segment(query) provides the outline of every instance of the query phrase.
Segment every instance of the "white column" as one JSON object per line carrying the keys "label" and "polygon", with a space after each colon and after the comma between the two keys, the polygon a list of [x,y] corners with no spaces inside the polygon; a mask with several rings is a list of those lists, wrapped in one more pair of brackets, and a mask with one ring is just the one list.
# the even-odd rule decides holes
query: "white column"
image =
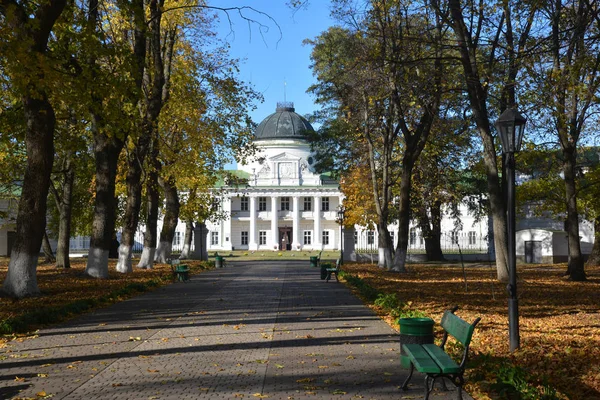
{"label": "white column", "polygon": [[[339,236],[337,251],[342,249],[342,239],[343,241],[342,234],[342,229],[340,224],[338,223],[338,231],[336,235]],[[339,206],[341,206],[343,202],[344,197],[340,196],[339,199]]]}
{"label": "white column", "polygon": [[278,221],[278,217],[277,196],[272,196],[271,199],[271,229],[272,241],[273,249],[279,249],[279,242]]}
{"label": "white column", "polygon": [[293,208],[292,212],[293,218],[293,234],[292,249],[296,251],[298,247],[301,243],[300,240],[301,240],[299,231],[300,227],[299,221],[300,217],[299,200],[299,196],[293,196]]}
{"label": "white column", "polygon": [[321,250],[323,246],[322,242],[321,223],[321,196],[315,196],[313,200],[314,204],[313,210],[314,222],[314,232],[313,249]]}
{"label": "white column", "polygon": [[231,235],[232,229],[232,201],[231,197],[225,197],[223,204],[223,211],[229,216],[223,223],[223,232],[221,241],[222,247],[226,250],[232,250],[232,239]]}
{"label": "white column", "polygon": [[249,250],[257,250],[258,248],[256,237],[256,220],[257,216],[256,211],[257,209],[256,204],[257,198],[251,195],[250,200],[250,219],[249,242]]}

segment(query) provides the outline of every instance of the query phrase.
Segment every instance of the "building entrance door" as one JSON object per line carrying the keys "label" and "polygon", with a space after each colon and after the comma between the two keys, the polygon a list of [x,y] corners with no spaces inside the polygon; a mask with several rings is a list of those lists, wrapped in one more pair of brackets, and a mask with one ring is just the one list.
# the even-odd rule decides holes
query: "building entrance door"
{"label": "building entrance door", "polygon": [[291,250],[292,232],[292,228],[288,227],[283,227],[279,228],[279,248],[282,250]]}
{"label": "building entrance door", "polygon": [[542,241],[525,241],[525,263],[542,263]]}

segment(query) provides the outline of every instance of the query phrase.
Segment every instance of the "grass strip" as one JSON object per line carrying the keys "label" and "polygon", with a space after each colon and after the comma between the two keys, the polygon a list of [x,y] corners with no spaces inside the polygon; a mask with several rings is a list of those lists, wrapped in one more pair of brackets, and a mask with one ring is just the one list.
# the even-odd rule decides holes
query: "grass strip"
{"label": "grass strip", "polygon": [[405,302],[399,299],[396,293],[389,293],[380,291],[367,283],[359,277],[342,270],[339,275],[350,285],[356,289],[360,297],[369,304],[377,306],[384,313],[389,315],[397,326],[399,318],[419,318],[428,316],[424,312],[412,308],[412,301]]}

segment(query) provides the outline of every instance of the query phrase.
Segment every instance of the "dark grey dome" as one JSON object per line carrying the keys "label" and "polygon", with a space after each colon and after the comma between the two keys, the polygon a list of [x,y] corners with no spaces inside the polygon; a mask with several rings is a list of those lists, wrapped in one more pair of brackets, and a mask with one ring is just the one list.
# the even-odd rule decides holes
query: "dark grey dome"
{"label": "dark grey dome", "polygon": [[307,133],[314,132],[314,130],[308,121],[303,117],[296,113],[292,103],[277,103],[276,112],[265,118],[258,126],[255,132],[255,136],[257,140],[268,139],[306,139]]}

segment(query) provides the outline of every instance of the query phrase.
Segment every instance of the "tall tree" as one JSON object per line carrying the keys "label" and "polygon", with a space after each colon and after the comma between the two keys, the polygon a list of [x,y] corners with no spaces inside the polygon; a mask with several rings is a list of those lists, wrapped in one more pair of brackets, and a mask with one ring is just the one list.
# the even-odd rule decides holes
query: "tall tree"
{"label": "tall tree", "polygon": [[571,280],[581,281],[586,279],[583,256],[581,252],[579,233],[579,216],[577,204],[577,148],[587,120],[596,107],[598,92],[600,85],[600,40],[597,35],[600,19],[596,2],[583,1],[567,2],[556,0],[547,4],[546,12],[551,23],[551,32],[550,49],[552,65],[546,69],[544,91],[550,95],[549,104],[563,158],[562,170],[565,188],[566,228],[568,237],[569,257],[567,274]]}
{"label": "tall tree", "polygon": [[[102,27],[98,0],[88,0],[88,16],[85,30],[90,37],[97,38],[96,46],[87,49],[85,60],[89,82],[90,100],[91,130],[94,141],[94,151],[96,166],[95,189],[95,203],[89,254],[85,272],[89,276],[100,278],[108,278],[108,258],[114,233],[116,208],[115,185],[119,156],[126,142],[128,135],[138,120],[134,111],[141,89],[146,53],[146,25],[144,0],[136,0],[123,5],[112,16],[132,23],[124,23],[122,28],[118,33],[111,30],[111,35],[104,35]],[[101,77],[106,77],[107,81],[115,84],[114,89],[122,90],[119,96],[111,96],[114,92],[109,91],[103,86]],[[112,67],[116,67],[115,59],[121,62],[118,66],[120,81],[115,82],[110,74]],[[100,58],[105,54],[113,55],[112,50],[116,50],[120,56],[115,58]]]}
{"label": "tall tree", "polygon": [[[333,28],[319,37],[312,54],[313,68],[321,84],[312,88],[322,102],[334,102],[340,111],[338,115],[351,119],[364,140],[370,166],[372,191],[378,217],[377,226],[379,234],[380,266],[386,266],[396,271],[405,271],[410,213],[410,197],[413,169],[425,145],[433,123],[437,117],[443,90],[442,79],[443,67],[440,41],[444,33],[436,15],[428,13],[426,9],[412,8],[400,1],[363,2],[364,13],[350,7],[347,1],[338,1],[333,13],[343,20],[349,20],[348,29]],[[394,254],[388,229],[392,190],[397,178],[398,182],[397,201],[399,221],[398,245]],[[396,178],[391,174],[394,167],[400,171]],[[419,42],[418,37],[427,38]]]}
{"label": "tall tree", "polygon": [[[142,97],[138,102],[140,109],[141,119],[140,128],[136,135],[129,136],[135,143],[128,155],[127,188],[127,197],[122,238],[119,250],[119,258],[116,269],[120,272],[125,273],[132,272],[132,262],[131,262],[134,237],[138,227],[142,196],[142,176],[147,155],[158,133],[158,120],[163,104],[163,88],[165,84],[164,63],[164,47],[169,47],[169,43],[163,43],[162,38],[161,24],[165,0],[149,0],[148,5],[148,19],[140,22],[139,30],[143,26],[147,26],[147,53],[137,62],[144,64],[143,87],[139,92]],[[153,191],[156,182],[149,182]]]}
{"label": "tall tree", "polygon": [[[436,0],[431,4],[445,24],[452,28],[464,78],[464,83],[470,104],[472,114],[483,145],[483,155],[488,183],[487,188],[493,227],[498,280],[508,281],[506,231],[506,212],[498,169],[495,143],[490,121],[489,102],[490,87],[499,82],[505,90],[503,98],[508,104],[498,104],[500,111],[515,103],[515,79],[518,73],[523,67],[523,58],[526,53],[530,31],[537,12],[536,3],[503,2],[501,8],[486,2],[451,0],[444,1]],[[495,74],[500,58],[508,61],[508,69],[501,75]],[[520,19],[514,22],[515,15]]]}
{"label": "tall tree", "polygon": [[66,6],[66,0],[51,0],[39,4],[21,3],[11,0],[0,0],[0,12],[2,23],[7,29],[3,30],[3,39],[0,43],[1,52],[6,59],[3,63],[4,73],[11,77],[11,81],[20,97],[25,121],[25,139],[27,155],[27,166],[25,171],[17,216],[17,229],[10,260],[8,272],[2,287],[3,292],[12,297],[21,298],[39,293],[36,274],[38,257],[46,224],[46,213],[47,199],[54,156],[54,139],[55,117],[54,110],[49,100],[49,89],[53,83],[49,76],[52,62],[49,55],[48,44],[53,27]]}

